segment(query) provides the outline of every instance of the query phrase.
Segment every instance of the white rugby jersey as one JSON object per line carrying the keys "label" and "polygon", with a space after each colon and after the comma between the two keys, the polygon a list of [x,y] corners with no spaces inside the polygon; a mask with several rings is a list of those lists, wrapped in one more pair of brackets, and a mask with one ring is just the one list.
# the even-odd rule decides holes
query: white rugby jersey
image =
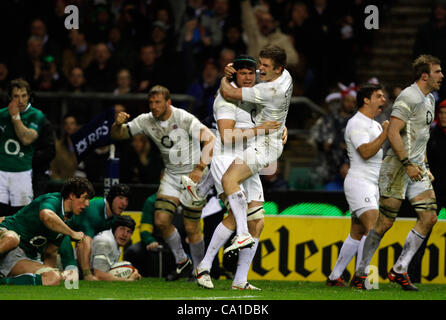
{"label": "white rugby jersey", "polygon": [[[255,127],[255,118],[257,114],[257,104],[242,101],[235,104],[227,101],[218,93],[213,106],[214,117],[216,121],[226,119],[234,120],[235,124],[234,128],[246,129]],[[228,145],[224,146],[222,142],[219,130],[218,129],[216,135],[217,137],[213,155],[235,155],[241,156],[245,147],[249,146],[256,137],[251,138],[244,146],[243,141],[238,141],[233,145]],[[234,83],[230,83],[234,86]]]}
{"label": "white rugby jersey", "polygon": [[362,144],[368,143],[374,141],[382,133],[382,126],[376,121],[366,116],[362,113],[358,111],[347,123],[347,124],[344,136],[350,161],[350,168],[348,172],[349,176],[368,180],[377,184],[383,156],[382,148],[373,156],[366,160],[363,158],[357,150]]}
{"label": "white rugby jersey", "polygon": [[112,265],[119,261],[121,254],[120,249],[116,241],[111,229],[103,231],[94,237],[91,246],[91,260],[90,258],[91,267],[105,272],[109,271]]}
{"label": "white rugby jersey", "polygon": [[293,81],[291,76],[285,68],[281,75],[276,80],[269,82],[264,82],[257,84],[253,87],[242,87],[242,100],[256,104],[262,108],[255,119],[257,125],[268,121],[275,121],[282,122],[281,130],[284,127],[291,99],[293,86]]}
{"label": "white rugby jersey", "polygon": [[[401,135],[406,152],[410,161],[415,163],[422,164],[425,158],[426,146],[430,136],[430,126],[434,118],[435,112],[435,101],[434,96],[430,93],[426,95],[423,94],[416,83],[414,83],[402,91],[393,104],[391,116],[401,119],[405,122],[405,126],[401,132]],[[386,154],[395,156],[394,150],[390,147]]]}
{"label": "white rugby jersey", "polygon": [[151,112],[140,115],[131,121],[127,123],[131,135],[135,135],[139,133],[143,133],[154,141],[159,149],[165,166],[167,171],[173,174],[189,174],[199,162],[201,154],[200,143],[200,131],[205,127],[196,117],[184,110],[171,106],[172,113],[169,119],[165,121],[160,121],[153,117]]}

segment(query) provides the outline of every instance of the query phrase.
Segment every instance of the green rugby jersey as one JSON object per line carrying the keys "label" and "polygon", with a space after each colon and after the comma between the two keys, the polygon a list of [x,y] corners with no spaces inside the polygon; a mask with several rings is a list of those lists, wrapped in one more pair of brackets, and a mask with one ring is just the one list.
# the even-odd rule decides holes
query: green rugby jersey
{"label": "green rugby jersey", "polygon": [[71,228],[76,231],[81,231],[85,234],[93,238],[94,236],[102,231],[106,230],[111,229],[113,223],[115,219],[114,217],[109,218],[107,215],[106,208],[105,199],[101,197],[97,197],[89,201],[89,206],[82,211],[80,215],[74,215],[67,221],[67,225]]}
{"label": "green rugby jersey", "polygon": [[146,199],[143,208],[142,212],[141,223],[139,227],[140,229],[140,236],[141,240],[146,246],[156,241],[153,235],[154,223],[154,211],[155,203],[157,194],[155,193]]}
{"label": "green rugby jersey", "polygon": [[[20,142],[15,132],[11,117],[8,111],[8,107],[0,109],[0,170],[8,172],[22,172],[32,169],[32,159],[34,152],[34,145],[32,144],[25,146]],[[39,135],[45,120],[45,115],[39,110],[33,107],[29,104],[25,111],[19,114],[24,125],[28,128],[35,129]]]}
{"label": "green rugby jersey", "polygon": [[47,209],[52,211],[56,214],[64,221],[63,200],[60,193],[49,193],[40,196],[35,199],[29,204],[12,216],[7,216],[4,221],[0,224],[0,228],[3,227],[9,230],[15,231],[20,237],[20,242],[19,246],[24,250],[28,257],[35,259],[37,258],[38,254],[42,255],[46,244],[49,241],[59,247],[64,235],[53,231],[47,228],[40,219],[40,210]]}

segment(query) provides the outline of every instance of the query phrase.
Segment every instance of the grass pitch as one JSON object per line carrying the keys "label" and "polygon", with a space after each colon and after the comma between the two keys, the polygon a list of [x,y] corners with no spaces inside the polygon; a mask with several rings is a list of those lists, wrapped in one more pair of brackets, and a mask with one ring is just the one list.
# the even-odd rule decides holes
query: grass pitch
{"label": "grass pitch", "polygon": [[251,281],[252,284],[262,289],[261,291],[241,291],[231,290],[231,280],[214,280],[215,288],[211,290],[200,288],[193,282],[189,282],[184,279],[172,282],[167,282],[163,279],[153,278],[144,278],[137,282],[94,282],[80,281],[77,289],[66,289],[63,283],[60,287],[0,286],[0,300],[190,300],[236,300],[240,301],[249,300],[446,300],[446,285],[424,284],[417,284],[419,292],[405,292],[397,285],[385,282],[379,284],[379,290],[361,291],[348,287],[342,288],[328,287],[322,282],[270,281],[263,280]]}

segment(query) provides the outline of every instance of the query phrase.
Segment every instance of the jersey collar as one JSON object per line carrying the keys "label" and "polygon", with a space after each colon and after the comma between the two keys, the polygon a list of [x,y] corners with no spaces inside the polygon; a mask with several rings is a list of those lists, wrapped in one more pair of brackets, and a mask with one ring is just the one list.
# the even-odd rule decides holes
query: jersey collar
{"label": "jersey collar", "polygon": [[28,104],[23,112],[20,113],[24,113],[28,111],[31,106],[31,105],[29,102]]}

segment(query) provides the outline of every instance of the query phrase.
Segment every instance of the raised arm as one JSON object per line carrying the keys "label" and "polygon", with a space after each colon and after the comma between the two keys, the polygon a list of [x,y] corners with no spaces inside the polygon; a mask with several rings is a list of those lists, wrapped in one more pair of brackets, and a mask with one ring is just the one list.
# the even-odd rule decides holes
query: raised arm
{"label": "raised arm", "polygon": [[122,140],[130,138],[129,128],[125,125],[124,125],[130,117],[129,113],[121,112],[116,116],[115,122],[112,124],[111,131],[111,135],[112,139],[117,140]]}
{"label": "raised arm", "polygon": [[36,130],[26,127],[22,121],[20,116],[20,112],[17,100],[13,99],[10,103],[8,107],[9,114],[10,114],[15,133],[22,144],[26,146],[32,144],[38,137],[38,133]]}

